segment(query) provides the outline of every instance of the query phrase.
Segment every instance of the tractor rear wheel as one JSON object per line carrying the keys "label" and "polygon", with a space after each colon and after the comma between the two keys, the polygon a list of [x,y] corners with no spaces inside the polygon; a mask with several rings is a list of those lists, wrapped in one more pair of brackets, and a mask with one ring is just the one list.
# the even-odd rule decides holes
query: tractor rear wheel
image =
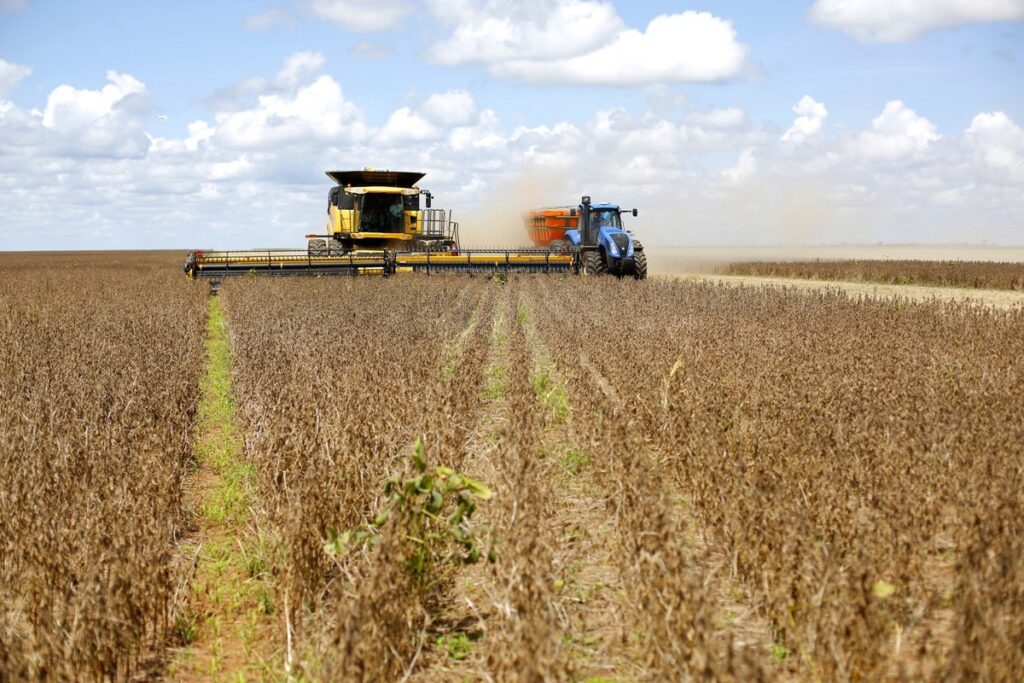
{"label": "tractor rear wheel", "polygon": [[327,254],[327,245],[325,239],[312,239],[308,241],[308,257],[321,257]]}
{"label": "tractor rear wheel", "polygon": [[646,257],[643,251],[637,251],[634,255],[634,271],[633,275],[636,280],[644,280],[647,276],[647,264]]}
{"label": "tractor rear wheel", "polygon": [[606,265],[602,254],[596,251],[588,251],[583,254],[583,264],[585,275],[600,275],[606,273]]}

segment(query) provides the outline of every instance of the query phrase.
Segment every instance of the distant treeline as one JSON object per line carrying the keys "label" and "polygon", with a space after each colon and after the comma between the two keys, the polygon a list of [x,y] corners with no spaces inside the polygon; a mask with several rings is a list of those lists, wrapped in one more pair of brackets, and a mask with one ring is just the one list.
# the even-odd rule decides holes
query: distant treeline
{"label": "distant treeline", "polygon": [[811,261],[761,262],[752,261],[729,264],[724,273],[731,275],[740,275],[868,282],[1010,290],[1024,290],[1024,263],[1018,262],[889,260],[816,260]]}

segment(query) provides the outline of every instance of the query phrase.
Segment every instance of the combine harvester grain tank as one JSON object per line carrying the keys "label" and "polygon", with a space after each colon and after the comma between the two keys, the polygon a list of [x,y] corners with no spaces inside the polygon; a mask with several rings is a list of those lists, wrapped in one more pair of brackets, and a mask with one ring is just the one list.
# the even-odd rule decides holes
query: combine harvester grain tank
{"label": "combine harvester grain tank", "polygon": [[[189,277],[209,278],[218,282],[226,277],[248,275],[293,276],[338,275],[390,275],[409,272],[491,274],[514,273],[623,273],[630,268],[609,256],[611,234],[603,224],[590,226],[587,216],[608,216],[607,205],[598,205],[592,213],[588,197],[578,210],[567,210],[572,219],[557,244],[534,239],[535,248],[509,249],[460,249],[458,224],[447,210],[432,207],[433,195],[417,185],[424,176],[423,172],[380,171],[368,168],[358,171],[327,171],[335,185],[329,190],[325,232],[307,235],[307,250],[190,251],[183,269]],[[635,261],[632,237],[626,245],[631,265]],[[594,255],[601,255],[602,268]]]}

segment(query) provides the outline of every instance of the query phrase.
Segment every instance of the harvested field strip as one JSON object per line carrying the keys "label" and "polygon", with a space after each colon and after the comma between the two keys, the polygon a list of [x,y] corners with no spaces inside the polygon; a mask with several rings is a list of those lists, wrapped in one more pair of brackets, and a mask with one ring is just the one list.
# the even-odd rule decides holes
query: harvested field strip
{"label": "harvested field strip", "polygon": [[1024,263],[1016,262],[893,260],[850,260],[822,261],[749,262],[732,263],[723,269],[723,274],[764,277],[799,278],[817,280],[837,280],[898,285],[917,285],[1022,291],[1024,287]]}
{"label": "harvested field strip", "polygon": [[232,680],[268,677],[280,670],[275,659],[273,581],[267,565],[266,549],[253,529],[250,511],[256,491],[254,467],[244,459],[242,437],[235,419],[231,387],[231,348],[226,321],[217,295],[209,298],[206,345],[206,369],[201,384],[201,398],[195,445],[196,471],[192,473],[188,496],[196,529],[179,546],[191,569],[185,578],[191,592],[175,620],[176,635],[188,645],[179,652],[171,668],[171,675],[192,680]]}
{"label": "harvested field strip", "polygon": [[893,285],[869,283],[846,282],[838,280],[812,280],[797,278],[743,276],[734,275],[681,275],[668,278],[699,282],[704,282],[757,289],[765,286],[788,289],[797,292],[831,291],[844,293],[852,297],[868,299],[889,299],[913,302],[961,302],[988,306],[999,309],[1009,309],[1024,308],[1024,292],[1005,290],[992,290],[914,285]]}

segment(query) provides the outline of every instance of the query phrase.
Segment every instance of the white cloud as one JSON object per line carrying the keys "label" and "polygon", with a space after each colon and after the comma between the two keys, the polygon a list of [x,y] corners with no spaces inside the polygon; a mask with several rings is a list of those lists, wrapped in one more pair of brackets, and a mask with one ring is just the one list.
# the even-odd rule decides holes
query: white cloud
{"label": "white cloud", "polygon": [[529,59],[515,58],[493,64],[491,69],[496,75],[540,83],[570,83],[623,86],[678,82],[709,82],[737,78],[742,73],[747,47],[737,41],[736,31],[730,22],[706,12],[687,11],[680,14],[658,16],[651,20],[644,32],[631,29],[622,31],[608,44],[590,52],[560,60]]}
{"label": "white cloud", "polygon": [[722,172],[722,177],[727,181],[733,183],[741,183],[749,180],[755,176],[757,172],[757,162],[753,148],[748,148],[743,150],[736,164]]}
{"label": "white cloud", "polygon": [[436,127],[419,114],[408,107],[402,107],[392,113],[384,126],[377,134],[375,138],[379,143],[387,145],[397,145],[407,143],[433,140],[439,137],[439,132]]}
{"label": "white cloud", "polygon": [[328,21],[346,30],[356,32],[370,32],[381,31],[392,28],[412,13],[415,8],[404,0],[309,0],[309,7],[315,16]]}
{"label": "white cloud", "polygon": [[260,96],[256,107],[240,111],[216,114],[216,139],[226,147],[240,149],[265,148],[287,144],[316,145],[323,142],[348,143],[364,138],[368,132],[361,111],[351,102],[344,98],[340,85],[329,76],[323,75],[311,83],[298,88],[294,94],[277,94]]}
{"label": "white cloud", "polygon": [[17,12],[26,9],[28,6],[27,0],[0,0],[0,11],[7,12]]}
{"label": "white cloud", "polygon": [[992,113],[980,113],[974,117],[964,136],[964,143],[973,154],[976,160],[995,173],[1000,180],[1011,183],[1024,184],[1024,130],[1002,111]]}
{"label": "white cloud", "polygon": [[473,96],[467,90],[450,90],[445,92],[432,94],[424,101],[422,108],[425,115],[431,120],[441,125],[448,126],[464,126],[473,122],[476,115],[476,106]]}
{"label": "white cloud", "polygon": [[283,67],[277,74],[276,81],[281,85],[287,87],[296,87],[308,72],[315,72],[322,68],[325,62],[324,56],[320,53],[308,51],[294,53],[287,58]]}
{"label": "white cloud", "polygon": [[67,131],[83,128],[112,113],[116,106],[131,95],[146,95],[145,85],[130,75],[120,74],[114,71],[108,71],[106,75],[110,83],[99,90],[77,89],[69,85],[60,85],[49,94],[43,116],[43,125],[49,128],[56,128]]}
{"label": "white cloud", "polygon": [[791,142],[798,145],[810,138],[820,135],[828,112],[824,104],[818,102],[808,95],[804,95],[793,108],[793,112],[798,115],[791,126],[783,135],[781,139],[784,142]]}
{"label": "white cloud", "polygon": [[0,59],[0,100],[7,96],[24,78],[31,74],[32,70],[30,67],[13,63]]}
{"label": "white cloud", "polygon": [[699,126],[704,126],[712,128],[734,128],[740,126],[746,122],[746,114],[741,108],[735,107],[729,107],[727,108],[718,108],[703,112],[690,112],[686,117],[686,122]]}
{"label": "white cloud", "polygon": [[[943,137],[935,124],[894,100],[860,132],[831,134],[827,127],[800,124],[785,142],[772,123],[754,121],[727,101],[705,111],[647,108],[636,101],[571,121],[555,113],[530,126],[511,126],[466,90],[434,94],[370,122],[330,76],[314,74],[321,60],[313,53],[253,81],[230,109],[180,128],[173,118],[159,125],[144,106],[146,86],[132,77],[113,73],[109,83],[96,91],[67,86],[54,89],[51,127],[43,126],[45,114],[0,102],[0,185],[5,213],[0,247],[226,247],[303,246],[302,237],[322,213],[327,183],[322,170],[347,164],[424,170],[440,205],[465,218],[465,236],[478,235],[480,243],[510,243],[523,236],[516,217],[524,206],[571,201],[581,193],[641,208],[641,217],[630,222],[647,244],[888,240],[1018,240],[1024,214],[1024,131],[1003,112],[977,114],[966,129]],[[518,176],[526,178],[507,206],[485,221],[469,221],[473,207],[495,207]],[[812,98],[795,106],[796,119],[820,120],[826,112]],[[57,201],[81,219],[73,223],[46,218]],[[503,220],[508,229],[499,239],[486,231]],[[798,135],[813,136],[813,144],[792,144]]]}
{"label": "white cloud", "polygon": [[509,3],[498,0],[427,0],[435,15],[455,25],[452,35],[431,45],[427,52],[429,59],[440,64],[491,63],[522,59],[535,60],[570,57],[594,50],[614,37],[622,28],[622,22],[611,3],[588,0],[537,0]]}
{"label": "white cloud", "polygon": [[263,12],[248,16],[243,22],[243,29],[253,31],[266,29],[275,24],[285,20],[288,15],[284,6],[280,5],[273,5]]}
{"label": "white cloud", "polygon": [[899,42],[911,40],[928,31],[971,23],[1024,20],[1024,1],[1020,0],[816,0],[810,11],[811,20],[822,25],[842,30],[862,41]]}
{"label": "white cloud", "polygon": [[935,124],[915,112],[898,99],[887,103],[879,116],[873,119],[871,129],[862,132],[850,143],[849,148],[854,155],[865,159],[879,161],[897,161],[918,155],[928,150],[930,145],[940,139]]}

